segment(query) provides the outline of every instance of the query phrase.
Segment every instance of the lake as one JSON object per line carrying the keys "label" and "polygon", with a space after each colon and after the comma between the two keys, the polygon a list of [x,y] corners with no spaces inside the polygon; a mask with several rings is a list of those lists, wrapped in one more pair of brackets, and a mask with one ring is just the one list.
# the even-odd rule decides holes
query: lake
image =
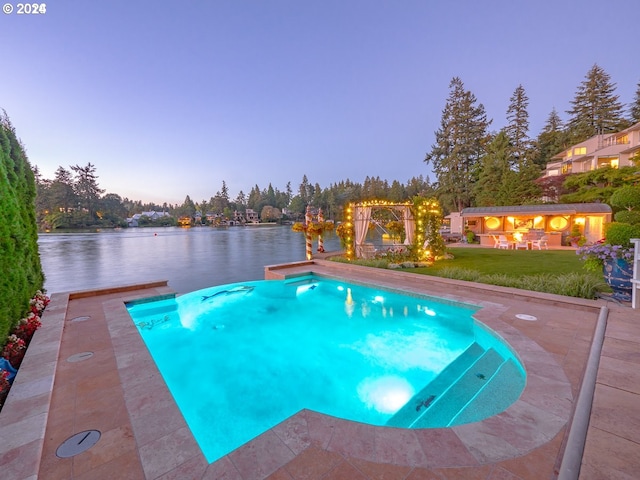
{"label": "lake", "polygon": [[[45,278],[45,288],[49,294],[57,292],[93,289],[111,286],[160,280],[168,280],[170,287],[180,294],[216,285],[252,280],[264,280],[264,266],[305,260],[305,239],[302,233],[293,232],[290,226],[253,226],[245,227],[213,228],[209,227],[185,228],[174,227],[162,228],[134,228],[94,233],[47,233],[39,235],[39,250]],[[325,241],[325,251],[340,250],[339,238],[332,233]],[[318,244],[315,240],[313,246],[315,252]]]}

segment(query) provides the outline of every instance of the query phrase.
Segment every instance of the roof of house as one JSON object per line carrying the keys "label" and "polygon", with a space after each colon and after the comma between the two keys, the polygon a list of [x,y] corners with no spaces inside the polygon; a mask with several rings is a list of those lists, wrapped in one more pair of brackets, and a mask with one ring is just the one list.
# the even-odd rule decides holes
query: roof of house
{"label": "roof of house", "polygon": [[461,212],[462,217],[501,216],[530,214],[553,215],[568,215],[594,213],[606,214],[613,213],[609,205],[602,203],[577,203],[573,204],[554,204],[532,205],[510,206],[478,207],[472,207],[464,208]]}

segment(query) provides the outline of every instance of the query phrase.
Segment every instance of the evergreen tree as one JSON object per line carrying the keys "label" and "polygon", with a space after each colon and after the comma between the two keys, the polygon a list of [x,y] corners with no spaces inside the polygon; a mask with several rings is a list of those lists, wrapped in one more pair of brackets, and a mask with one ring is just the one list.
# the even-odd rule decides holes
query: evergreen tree
{"label": "evergreen tree", "polygon": [[97,180],[96,167],[90,163],[83,167],[76,165],[69,167],[75,172],[74,191],[78,198],[80,204],[87,212],[90,218],[93,219],[98,201],[104,190],[99,188]]}
{"label": "evergreen tree", "polygon": [[535,143],[535,152],[533,156],[534,162],[541,170],[545,168],[549,160],[555,155],[569,146],[568,136],[563,127],[562,121],[554,107],[549,115],[545,124]]}
{"label": "evergreen tree", "polygon": [[35,207],[36,187],[34,175],[22,145],[16,136],[14,128],[5,112],[0,117],[0,339],[5,339],[10,330],[27,313],[29,306],[29,300],[37,290],[42,288],[44,281],[38,251]]}
{"label": "evergreen tree", "polygon": [[288,206],[293,196],[292,187],[291,188],[291,183],[292,182],[288,181],[285,188],[286,200],[286,205],[284,205],[285,207]]}
{"label": "evergreen tree", "polygon": [[397,180],[393,180],[393,181],[389,190],[388,199],[394,202],[401,202],[407,199],[407,198],[404,186]]}
{"label": "evergreen tree", "polygon": [[477,104],[476,97],[469,91],[465,90],[463,83],[458,77],[454,77],[449,85],[450,93],[443,111],[440,129],[435,132],[436,142],[426,156],[425,162],[432,165],[433,170],[437,177],[439,196],[443,199],[444,203],[458,211],[465,207],[472,205],[474,201],[474,184],[477,178],[477,170],[488,138],[487,130],[491,122],[487,118],[483,104]]}
{"label": "evergreen tree", "polygon": [[639,82],[636,89],[634,101],[630,106],[629,112],[630,114],[630,122],[633,124],[640,122],[640,82]]}
{"label": "evergreen tree", "polygon": [[509,136],[505,130],[501,130],[487,146],[487,153],[482,159],[480,172],[477,183],[475,185],[475,193],[476,205],[481,206],[496,206],[513,205],[519,203],[518,199],[514,199],[513,191],[516,189],[516,173],[511,169],[513,148],[510,142]]}
{"label": "evergreen tree", "polygon": [[309,203],[313,192],[310,192],[311,186],[305,173],[302,179],[301,185],[300,183],[298,190],[298,194],[301,200],[305,205]]}
{"label": "evergreen tree", "polygon": [[240,190],[235,200],[236,208],[238,210],[242,212],[246,210],[247,203],[247,199],[243,191],[241,190]]}
{"label": "evergreen tree", "polygon": [[266,199],[265,197],[266,204],[272,206],[276,206],[276,193],[271,183],[269,183],[266,193]]}
{"label": "evergreen tree", "polygon": [[604,134],[618,131],[627,125],[623,117],[623,107],[615,93],[616,84],[612,83],[610,77],[602,68],[595,64],[589,71],[577,90],[574,98],[571,102],[572,108],[566,112],[570,115],[568,126],[572,144],[578,143],[598,134]]}
{"label": "evergreen tree", "polygon": [[431,197],[435,196],[435,189],[430,185],[429,178],[425,179],[421,174],[417,177],[413,177],[407,181],[407,184],[405,188],[406,192],[406,198],[412,198],[416,196]]}
{"label": "evergreen tree", "polygon": [[528,110],[529,100],[523,86],[519,85],[514,92],[511,98],[507,113],[508,125],[504,128],[509,139],[512,152],[512,165],[518,170],[524,168],[524,162],[530,152],[531,146],[531,141],[528,135],[529,129],[529,117]]}
{"label": "evergreen tree", "polygon": [[257,184],[252,188],[249,194],[247,202],[247,208],[254,210],[256,212],[260,212],[262,208],[263,204],[263,199],[262,194]]}
{"label": "evergreen tree", "polygon": [[187,195],[182,205],[178,208],[178,212],[179,216],[186,216],[191,218],[195,217],[196,208],[195,204],[191,199],[189,195]]}
{"label": "evergreen tree", "polygon": [[71,173],[60,165],[55,173],[55,176],[50,185],[50,190],[51,204],[48,209],[52,212],[63,212],[67,213],[77,206],[77,195],[74,189],[73,177]]}
{"label": "evergreen tree", "polygon": [[225,201],[226,204],[228,204],[230,199],[229,196],[228,188],[225,181],[223,179],[222,184],[222,185],[220,193],[221,198]]}

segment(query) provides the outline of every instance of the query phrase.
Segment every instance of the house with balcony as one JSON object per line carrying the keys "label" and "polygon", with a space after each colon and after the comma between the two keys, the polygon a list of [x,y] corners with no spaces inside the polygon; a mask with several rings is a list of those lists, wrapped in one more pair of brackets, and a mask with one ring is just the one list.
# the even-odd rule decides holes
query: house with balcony
{"label": "house with balcony", "polygon": [[620,132],[610,134],[596,135],[563,151],[552,157],[548,163],[543,176],[547,177],[575,173],[581,173],[607,166],[614,168],[634,165],[631,158],[640,153],[640,122]]}

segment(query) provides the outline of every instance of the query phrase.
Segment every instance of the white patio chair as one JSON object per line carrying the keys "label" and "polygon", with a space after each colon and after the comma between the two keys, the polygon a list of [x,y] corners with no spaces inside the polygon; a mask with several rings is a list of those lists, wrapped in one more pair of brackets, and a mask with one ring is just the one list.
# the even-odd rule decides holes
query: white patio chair
{"label": "white patio chair", "polygon": [[523,238],[519,240],[515,240],[514,245],[514,249],[519,250],[517,249],[522,249],[527,250],[528,248],[528,243],[526,239]]}
{"label": "white patio chair", "polygon": [[510,247],[510,243],[506,237],[505,235],[499,235],[498,240],[498,244],[497,248],[502,249],[509,249]]}
{"label": "white patio chair", "polygon": [[540,239],[532,241],[532,249],[537,247],[539,251],[540,250],[544,247],[547,251],[548,249],[548,239],[546,235],[545,235],[540,238]]}

